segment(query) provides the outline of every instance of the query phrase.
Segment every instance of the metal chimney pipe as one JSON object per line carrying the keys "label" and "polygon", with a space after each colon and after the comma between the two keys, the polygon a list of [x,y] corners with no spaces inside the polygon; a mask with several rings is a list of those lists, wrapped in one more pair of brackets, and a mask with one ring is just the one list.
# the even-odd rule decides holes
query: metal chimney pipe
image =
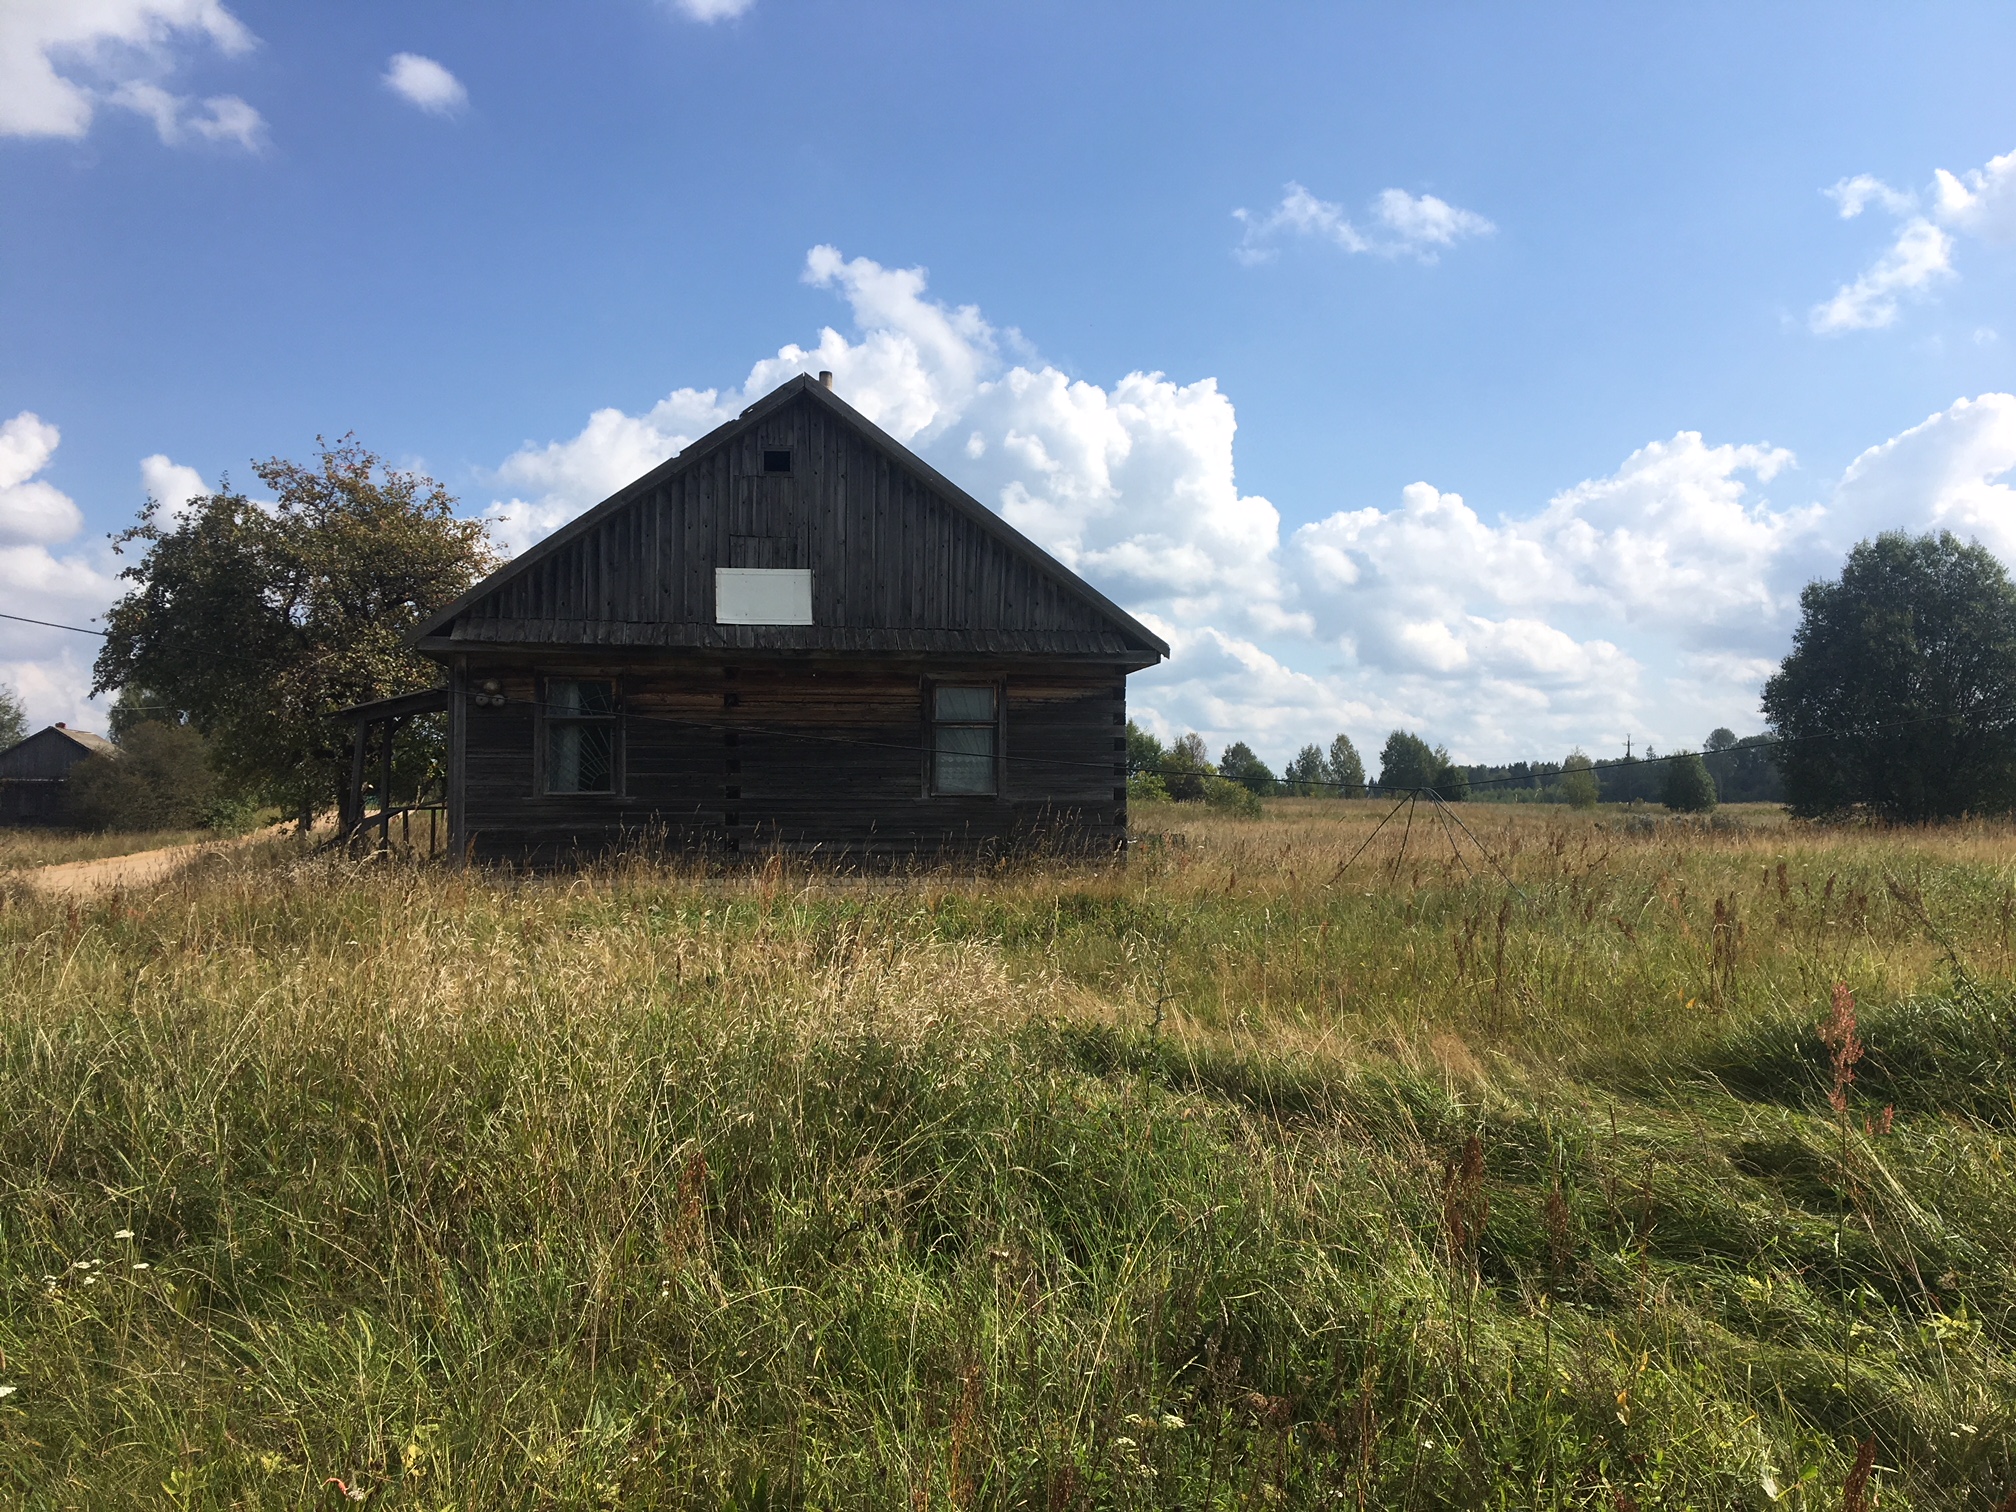
{"label": "metal chimney pipe", "polygon": [[833,373],[829,370],[823,370],[818,373],[818,379],[822,386],[829,390],[833,389]]}

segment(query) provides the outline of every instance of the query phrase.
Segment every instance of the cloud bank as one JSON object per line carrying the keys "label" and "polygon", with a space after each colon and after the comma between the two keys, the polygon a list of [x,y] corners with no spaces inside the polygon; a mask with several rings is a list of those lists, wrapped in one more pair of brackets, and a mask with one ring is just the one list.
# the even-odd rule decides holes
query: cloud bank
{"label": "cloud bank", "polygon": [[[81,533],[84,518],[73,500],[42,477],[61,443],[59,428],[27,410],[0,424],[0,601],[12,615],[86,626],[116,595],[117,585],[108,552],[55,551]],[[0,680],[21,691],[37,724],[62,719],[91,728],[96,720],[85,698],[96,641],[73,633],[11,621],[0,621]]]}
{"label": "cloud bank", "polygon": [[1639,447],[1611,471],[1494,518],[1424,480],[1375,501],[1314,500],[1316,518],[1287,529],[1273,501],[1240,490],[1235,472],[1236,409],[1215,383],[1138,370],[1100,385],[1044,362],[976,309],[931,298],[925,274],[814,247],[803,277],[845,301],[852,323],[756,363],[740,386],[676,391],[642,414],[598,410],[573,438],[522,447],[494,475],[513,495],[489,507],[512,549],[521,549],[798,373],[829,369],[842,396],[1164,634],[1176,651],[1168,665],[1135,680],[1135,712],[1167,733],[1196,727],[1214,742],[1244,737],[1273,758],[1344,728],[1363,745],[1397,724],[1423,729],[1471,759],[1621,746],[1624,737],[1693,744],[1716,724],[1756,728],[1756,690],[1787,645],[1799,588],[1858,538],[1881,528],[1955,528],[2016,561],[2015,499],[2003,478],[2016,468],[2016,398],[1996,393],[1962,401],[1861,455],[1823,499],[1772,496],[1800,477],[1788,450],[1683,431]]}
{"label": "cloud bank", "polygon": [[257,44],[249,30],[218,0],[8,0],[0,6],[0,136],[80,139],[87,135],[101,104],[131,111],[151,121],[163,144],[226,143],[256,152],[264,143],[264,123],[257,110],[237,95],[215,95],[199,102],[165,87],[184,45],[208,42],[229,57],[245,54]]}

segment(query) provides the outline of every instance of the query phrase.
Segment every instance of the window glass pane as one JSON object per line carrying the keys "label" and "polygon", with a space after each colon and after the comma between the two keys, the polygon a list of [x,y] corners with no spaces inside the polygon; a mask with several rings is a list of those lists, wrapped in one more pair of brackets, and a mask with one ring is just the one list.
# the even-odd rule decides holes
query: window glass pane
{"label": "window glass pane", "polygon": [[995,790],[995,729],[990,726],[942,726],[937,729],[934,765],[934,787],[937,792],[951,794],[992,794]]}
{"label": "window glass pane", "polygon": [[547,711],[550,717],[584,716],[589,717],[608,717],[614,714],[613,684],[606,681],[556,680],[547,683]]}
{"label": "window glass pane", "polygon": [[994,689],[990,687],[941,687],[935,689],[935,718],[940,721],[966,721],[991,723],[995,718]]}
{"label": "window glass pane", "polygon": [[601,723],[556,723],[548,726],[547,790],[558,793],[594,793],[612,791],[614,725]]}

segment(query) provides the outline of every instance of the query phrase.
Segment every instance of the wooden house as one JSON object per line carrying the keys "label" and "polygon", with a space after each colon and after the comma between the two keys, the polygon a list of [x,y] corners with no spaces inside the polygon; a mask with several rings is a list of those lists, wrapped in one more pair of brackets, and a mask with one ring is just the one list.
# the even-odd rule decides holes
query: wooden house
{"label": "wooden house", "polygon": [[446,667],[448,837],[458,854],[539,860],[602,851],[643,834],[729,851],[783,849],[841,855],[1112,848],[1125,836],[1125,676],[1166,656],[1165,642],[843,401],[824,374],[792,380],[481,582],[417,630],[414,644]]}
{"label": "wooden house", "polygon": [[117,754],[119,748],[104,737],[58,723],[29,736],[0,753],[0,825],[60,825],[68,822],[67,793],[69,773],[78,763],[95,754]]}

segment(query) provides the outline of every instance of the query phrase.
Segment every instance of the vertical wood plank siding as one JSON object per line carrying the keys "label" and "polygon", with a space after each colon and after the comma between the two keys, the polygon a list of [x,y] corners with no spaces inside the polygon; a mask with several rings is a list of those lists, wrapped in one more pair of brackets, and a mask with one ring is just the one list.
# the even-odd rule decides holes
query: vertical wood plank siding
{"label": "vertical wood plank siding", "polygon": [[[922,478],[816,404],[801,398],[633,499],[602,522],[469,606],[450,631],[457,642],[602,644],[817,650],[859,648],[1128,657],[1142,650],[1109,617],[948,503]],[[788,629],[715,625],[712,570],[717,566],[811,567],[815,625]],[[794,458],[791,474],[764,474],[763,451],[789,448]]]}
{"label": "vertical wood plank siding", "polygon": [[[551,675],[614,675],[620,680],[623,792],[611,795],[543,795],[534,790],[539,679],[526,665],[471,656],[466,684],[498,680],[507,700],[501,707],[464,705],[463,835],[476,856],[547,859],[602,852],[635,836],[656,832],[672,843],[754,852],[775,848],[843,855],[927,854],[948,850],[1111,850],[1124,835],[1124,668],[1076,665],[1033,669],[975,663],[795,662],[684,660],[678,665],[555,662]],[[992,796],[935,796],[927,793],[928,688],[933,678],[998,682],[1004,689],[1002,791]]]}
{"label": "vertical wood plank siding", "polygon": [[[966,503],[952,486],[821,389],[780,392],[482,586],[419,644],[451,665],[454,834],[472,855],[541,861],[602,852],[649,832],[673,843],[752,853],[774,848],[848,855],[1112,848],[1125,836],[1125,675],[1167,653],[1157,637]],[[621,790],[610,794],[538,793],[539,699],[546,676],[609,679],[618,686]],[[985,797],[931,794],[929,688],[942,680],[989,682],[1003,690],[999,792]],[[810,568],[813,625],[717,625],[715,568]],[[790,450],[789,472],[766,472],[765,451]],[[468,696],[495,681],[504,699]]]}

